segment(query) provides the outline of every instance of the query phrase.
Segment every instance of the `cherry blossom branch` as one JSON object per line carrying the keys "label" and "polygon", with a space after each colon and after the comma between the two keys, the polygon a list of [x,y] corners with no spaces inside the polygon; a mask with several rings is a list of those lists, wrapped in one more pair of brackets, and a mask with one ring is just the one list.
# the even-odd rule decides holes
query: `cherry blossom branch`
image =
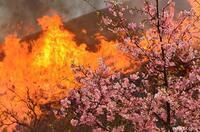
{"label": "cherry blossom branch", "polygon": [[[161,41],[161,46],[162,58],[164,62],[164,67],[163,65],[164,70],[163,72],[164,76],[164,80],[166,88],[166,90],[167,90],[169,86],[168,83],[168,78],[166,66],[166,63],[165,50],[164,50],[162,42],[163,42],[162,34],[161,29],[162,27],[160,23],[160,19],[159,6],[159,2],[160,1],[156,0],[156,7],[157,23],[157,30],[159,35],[160,43]],[[167,122],[166,131],[170,130],[170,132],[172,131],[171,127],[170,123],[171,125],[171,117],[170,113],[171,109],[170,104],[169,102],[166,102],[166,106]]]}

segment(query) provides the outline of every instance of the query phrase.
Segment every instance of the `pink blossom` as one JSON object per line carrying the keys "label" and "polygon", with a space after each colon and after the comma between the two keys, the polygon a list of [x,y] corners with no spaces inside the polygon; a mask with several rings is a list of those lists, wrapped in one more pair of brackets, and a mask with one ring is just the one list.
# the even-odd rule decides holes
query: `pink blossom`
{"label": "pink blossom", "polygon": [[111,121],[115,120],[114,119],[113,115],[107,115],[107,120],[111,122]]}
{"label": "pink blossom", "polygon": [[131,74],[133,75],[130,75],[130,77],[132,80],[136,80],[139,79],[139,76],[135,74]]}
{"label": "pink blossom", "polygon": [[124,130],[124,126],[120,126],[115,128],[111,131],[114,132],[123,132]]}
{"label": "pink blossom", "polygon": [[107,18],[109,17],[104,18],[106,17],[102,17],[103,23],[106,25],[108,25],[112,23],[112,19]]}
{"label": "pink blossom", "polygon": [[72,126],[77,126],[78,122],[78,120],[73,119],[69,122],[71,122]]}
{"label": "pink blossom", "polygon": [[128,26],[131,30],[135,30],[137,26],[136,23],[129,23]]}
{"label": "pink blossom", "polygon": [[[199,41],[196,41],[193,32],[194,28],[194,19],[197,16],[192,16],[192,13],[180,13],[180,15],[174,15],[174,3],[170,1],[165,10],[163,7],[162,12],[157,12],[157,6],[149,2],[145,2],[144,9],[138,11],[147,16],[147,21],[149,28],[140,25],[137,26],[134,21],[126,19],[124,14],[126,10],[128,11],[133,10],[128,8],[124,9],[123,4],[119,4],[114,1],[109,3],[109,10],[112,17],[103,17],[104,25],[108,26],[109,30],[116,34],[118,41],[119,49],[136,62],[141,63],[140,67],[136,64],[130,67],[136,67],[137,71],[133,68],[132,71],[127,73],[116,71],[109,74],[110,68],[104,62],[102,58],[99,62],[99,67],[96,71],[89,68],[81,68],[78,66],[74,71],[78,76],[80,72],[87,73],[85,77],[75,76],[81,85],[80,88],[74,89],[61,103],[64,109],[73,109],[72,114],[83,125],[89,126],[95,131],[109,131],[118,132],[125,131],[124,129],[132,126],[130,131],[171,131],[182,127],[182,130],[199,128],[199,108],[200,104],[199,97],[200,66],[199,59],[199,50],[197,51],[193,45],[199,45]],[[116,126],[110,125],[116,123],[116,119],[123,122]],[[145,49],[142,45],[145,41],[148,45]],[[183,20],[186,20],[187,27]],[[65,107],[67,101],[68,107]]]}

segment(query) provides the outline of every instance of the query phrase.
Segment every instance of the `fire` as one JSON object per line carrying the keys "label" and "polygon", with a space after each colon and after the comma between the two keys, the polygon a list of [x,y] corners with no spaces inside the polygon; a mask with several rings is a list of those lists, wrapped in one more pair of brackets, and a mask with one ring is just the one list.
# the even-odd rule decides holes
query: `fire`
{"label": "fire", "polygon": [[[191,32],[192,32],[193,36],[194,36],[192,40],[193,42],[194,40],[195,48],[199,49],[200,48],[198,44],[199,42],[199,30],[200,32],[199,28],[200,26],[199,22],[200,16],[199,18],[200,12],[200,0],[188,0],[188,1],[192,8],[195,14],[193,17],[193,19],[192,24],[193,22],[194,27]],[[187,24],[192,22],[187,22],[186,22],[185,25],[189,25]]]}
{"label": "fire", "polygon": [[198,16],[200,12],[200,1],[198,0],[188,0],[188,1],[192,7],[192,8],[195,12],[195,14],[196,12]]}
{"label": "fire", "polygon": [[[104,37],[97,34],[96,35],[100,42],[98,45],[98,51],[94,52],[86,50],[87,44],[78,45],[74,39],[75,35],[66,29],[65,30],[61,19],[58,15],[51,16],[53,17],[45,16],[39,19],[38,18],[38,23],[41,27],[42,32],[38,38],[32,42],[30,51],[30,43],[22,40],[15,35],[10,35],[5,38],[5,42],[0,45],[0,52],[6,55],[4,57],[0,53],[0,96],[0,108],[2,105],[13,109],[19,113],[23,117],[27,115],[23,115],[27,110],[23,103],[19,101],[27,95],[27,89],[29,90],[31,95],[41,95],[42,98],[36,98],[38,103],[39,104],[43,104],[49,101],[56,100],[65,96],[70,89],[75,87],[76,83],[74,79],[74,74],[71,69],[71,64],[80,65],[86,67],[91,67],[93,70],[97,69],[99,63],[98,62],[99,58],[103,58],[106,64],[111,67],[111,72],[117,71],[128,72],[132,69],[134,69],[138,66],[137,61],[129,57],[118,49],[117,45],[117,41],[107,41]],[[142,41],[141,45],[143,46],[145,50],[149,48],[147,41]],[[193,6],[195,11],[197,11],[197,6]],[[36,114],[41,114],[39,108]],[[87,34],[87,31],[83,29],[82,32]],[[9,91],[15,91],[14,93]]]}
{"label": "fire", "polygon": [[[88,67],[88,66],[95,70],[98,66],[98,62],[99,58],[103,58],[105,61],[105,63],[111,67],[112,71],[120,70],[126,72],[128,68],[133,66],[134,62],[133,60],[131,61],[126,55],[119,51],[115,41],[108,42],[105,38],[97,34],[96,35],[100,42],[98,52],[93,52],[86,50],[87,44],[82,44],[78,46],[74,38],[74,34],[63,28],[63,24],[61,18],[56,15],[51,17],[47,16],[38,19],[38,23],[41,27],[42,33],[39,38],[33,41],[31,51],[30,50],[30,43],[23,41],[15,35],[10,35],[5,38],[5,41],[2,45],[2,52],[4,52],[5,56],[0,63],[0,86],[1,90],[0,95],[1,95],[0,100],[3,105],[11,107],[16,110],[21,111],[18,113],[22,114],[27,110],[23,105],[19,103],[19,98],[25,98],[27,89],[29,90],[31,95],[40,94],[43,98],[37,99],[38,104],[42,104],[47,102],[50,100],[55,100],[60,98],[67,93],[66,92],[76,85],[74,78],[74,74],[71,69],[72,64]],[[15,91],[15,94],[9,91]],[[15,97],[17,93],[18,98]]]}

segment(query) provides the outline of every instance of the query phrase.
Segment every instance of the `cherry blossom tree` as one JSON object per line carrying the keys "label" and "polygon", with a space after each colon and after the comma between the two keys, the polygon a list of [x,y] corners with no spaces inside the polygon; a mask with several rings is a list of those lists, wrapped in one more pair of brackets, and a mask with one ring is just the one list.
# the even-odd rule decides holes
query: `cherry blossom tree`
{"label": "cherry blossom tree", "polygon": [[[159,0],[155,0],[154,4],[145,0],[143,9],[131,8],[115,1],[108,2],[108,7],[111,17],[103,16],[103,20],[105,27],[114,33],[118,36],[118,45],[120,49],[132,58],[136,59],[142,63],[140,69],[134,72],[124,73],[117,71],[114,73],[110,72],[108,67],[104,64],[101,58],[98,70],[94,71],[89,68],[85,68],[81,66],[73,66],[78,84],[77,88],[71,91],[67,97],[61,101],[62,106],[61,115],[65,116],[71,120],[72,127],[80,129],[84,127],[88,130],[99,131],[166,131],[200,131],[200,101],[199,97],[200,87],[200,64],[199,59],[200,51],[198,38],[196,36],[199,29],[195,26],[199,21],[199,17],[192,11],[181,11],[178,15],[174,15],[174,7],[175,3],[171,0],[164,7],[160,7]],[[144,15],[146,19],[139,23],[134,23],[134,12]]]}

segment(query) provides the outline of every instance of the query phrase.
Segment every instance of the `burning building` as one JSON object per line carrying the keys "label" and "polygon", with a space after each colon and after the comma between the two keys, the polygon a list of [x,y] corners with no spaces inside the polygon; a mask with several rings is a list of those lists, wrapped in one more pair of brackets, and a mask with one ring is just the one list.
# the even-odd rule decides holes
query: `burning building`
{"label": "burning building", "polygon": [[[106,9],[84,15],[81,16],[80,10],[78,13],[71,13],[69,19],[80,15],[80,18],[72,19],[65,23],[62,22],[67,20],[63,17],[63,13],[68,11],[63,10],[61,12],[60,9],[63,3],[61,2],[55,3],[51,6],[55,6],[59,11],[52,11],[52,9],[47,6],[41,7],[40,13],[45,11],[46,15],[39,18],[37,18],[37,24],[40,28],[37,27],[35,23],[30,27],[37,28],[32,31],[27,31],[29,35],[22,35],[18,33],[13,35],[6,36],[0,47],[0,99],[2,110],[8,109],[12,109],[16,115],[20,120],[26,120],[26,122],[30,122],[31,115],[26,114],[33,112],[33,115],[36,119],[43,114],[40,108],[44,105],[58,100],[66,96],[68,91],[78,85],[74,79],[74,74],[71,68],[71,65],[78,65],[92,68],[94,71],[98,66],[99,58],[103,58],[106,64],[111,67],[111,71],[117,71],[130,72],[130,70],[137,69],[140,64],[140,62],[130,58],[125,54],[119,50],[116,44],[117,43],[116,36],[110,32],[104,30],[100,30],[101,27],[97,25],[101,22],[101,17],[99,13],[106,13]],[[30,17],[29,14],[34,13],[35,8],[44,4],[44,1],[37,1],[33,6],[31,1],[26,1],[21,0],[21,4],[25,3],[31,7],[31,13],[26,15]],[[98,9],[104,7],[101,1],[92,7],[88,6],[92,9],[84,10],[86,14],[94,9],[94,7]],[[30,111],[30,107],[27,108],[27,99],[28,103],[37,102],[34,107],[34,111]],[[36,12],[34,17],[30,18],[30,21],[34,21],[40,14]],[[48,4],[52,4],[49,0],[47,0]],[[79,0],[75,2],[79,4]],[[48,15],[50,11],[52,15]],[[34,114],[38,114],[37,118]],[[15,6],[14,3],[11,7]],[[21,38],[17,36],[23,36]],[[70,9],[76,8],[74,7]],[[41,31],[37,30],[41,29]]]}

